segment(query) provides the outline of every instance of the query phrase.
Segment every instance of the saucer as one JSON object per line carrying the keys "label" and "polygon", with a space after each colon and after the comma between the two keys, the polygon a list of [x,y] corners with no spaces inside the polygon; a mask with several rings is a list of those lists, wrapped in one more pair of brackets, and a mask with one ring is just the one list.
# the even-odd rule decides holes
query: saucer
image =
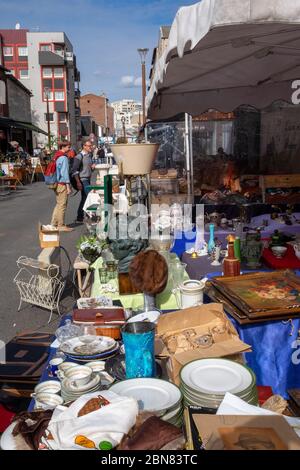
{"label": "saucer", "polygon": [[98,386],[101,382],[101,378],[99,374],[96,375],[96,376],[92,378],[92,380],[88,383],[79,387],[72,384],[73,380],[71,379],[64,379],[62,382],[62,388],[67,392],[78,393],[82,393],[88,391],[93,388]]}

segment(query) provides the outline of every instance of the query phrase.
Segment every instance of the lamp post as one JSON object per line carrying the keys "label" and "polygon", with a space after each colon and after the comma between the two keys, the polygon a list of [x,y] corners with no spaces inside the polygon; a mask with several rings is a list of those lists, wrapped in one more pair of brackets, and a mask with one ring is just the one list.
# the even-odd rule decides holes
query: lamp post
{"label": "lamp post", "polygon": [[143,117],[142,124],[145,125],[146,123],[146,112],[145,108],[146,88],[146,62],[145,64],[147,54],[149,50],[150,49],[144,48],[139,48],[138,51],[139,54],[141,59],[142,71],[142,101]]}
{"label": "lamp post", "polygon": [[48,144],[49,150],[51,153],[51,135],[50,124],[49,107],[49,96],[50,90],[47,86],[46,88],[45,86],[44,91],[46,99],[47,111],[47,118],[48,136]]}

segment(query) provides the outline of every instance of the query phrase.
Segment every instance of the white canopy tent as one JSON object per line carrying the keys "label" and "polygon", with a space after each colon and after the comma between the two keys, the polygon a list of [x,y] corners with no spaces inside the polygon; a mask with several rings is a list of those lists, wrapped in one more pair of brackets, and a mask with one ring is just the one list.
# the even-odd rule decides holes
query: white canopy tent
{"label": "white canopy tent", "polygon": [[156,64],[152,84],[147,97],[148,117],[153,120],[165,119],[183,112],[196,116],[210,108],[225,112],[231,111],[240,105],[247,104],[261,109],[280,99],[290,102],[295,91],[292,87],[293,80],[300,79],[300,0],[203,0],[192,6],[180,8],[172,25],[167,49]]}

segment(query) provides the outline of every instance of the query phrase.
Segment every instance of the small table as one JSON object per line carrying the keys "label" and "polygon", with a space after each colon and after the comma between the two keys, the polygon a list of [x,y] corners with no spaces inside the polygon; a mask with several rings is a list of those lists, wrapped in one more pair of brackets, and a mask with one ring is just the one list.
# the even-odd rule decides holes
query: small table
{"label": "small table", "polygon": [[17,188],[17,186],[18,178],[9,176],[2,176],[0,177],[1,181],[5,184],[6,183],[9,188],[9,189],[13,189],[16,190]]}
{"label": "small table", "polygon": [[[81,297],[88,297],[90,293],[90,288],[89,283],[91,280],[92,273],[90,270],[90,263],[89,263],[78,256],[75,260],[73,267],[74,270],[77,275],[78,288],[80,296]],[[82,271],[84,271],[84,273],[82,276]]]}

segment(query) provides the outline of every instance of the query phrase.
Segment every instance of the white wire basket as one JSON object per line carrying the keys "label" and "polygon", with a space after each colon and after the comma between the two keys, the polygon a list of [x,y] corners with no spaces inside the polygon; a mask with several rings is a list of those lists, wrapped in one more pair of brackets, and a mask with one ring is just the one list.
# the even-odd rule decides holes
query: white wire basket
{"label": "white wire basket", "polygon": [[49,324],[55,311],[61,316],[59,304],[65,285],[65,283],[62,279],[59,272],[59,266],[51,264],[42,263],[37,260],[23,256],[17,260],[18,272],[14,279],[14,281],[20,293],[20,301],[18,311],[20,311],[22,303],[24,302],[50,310],[50,314],[48,322]]}

